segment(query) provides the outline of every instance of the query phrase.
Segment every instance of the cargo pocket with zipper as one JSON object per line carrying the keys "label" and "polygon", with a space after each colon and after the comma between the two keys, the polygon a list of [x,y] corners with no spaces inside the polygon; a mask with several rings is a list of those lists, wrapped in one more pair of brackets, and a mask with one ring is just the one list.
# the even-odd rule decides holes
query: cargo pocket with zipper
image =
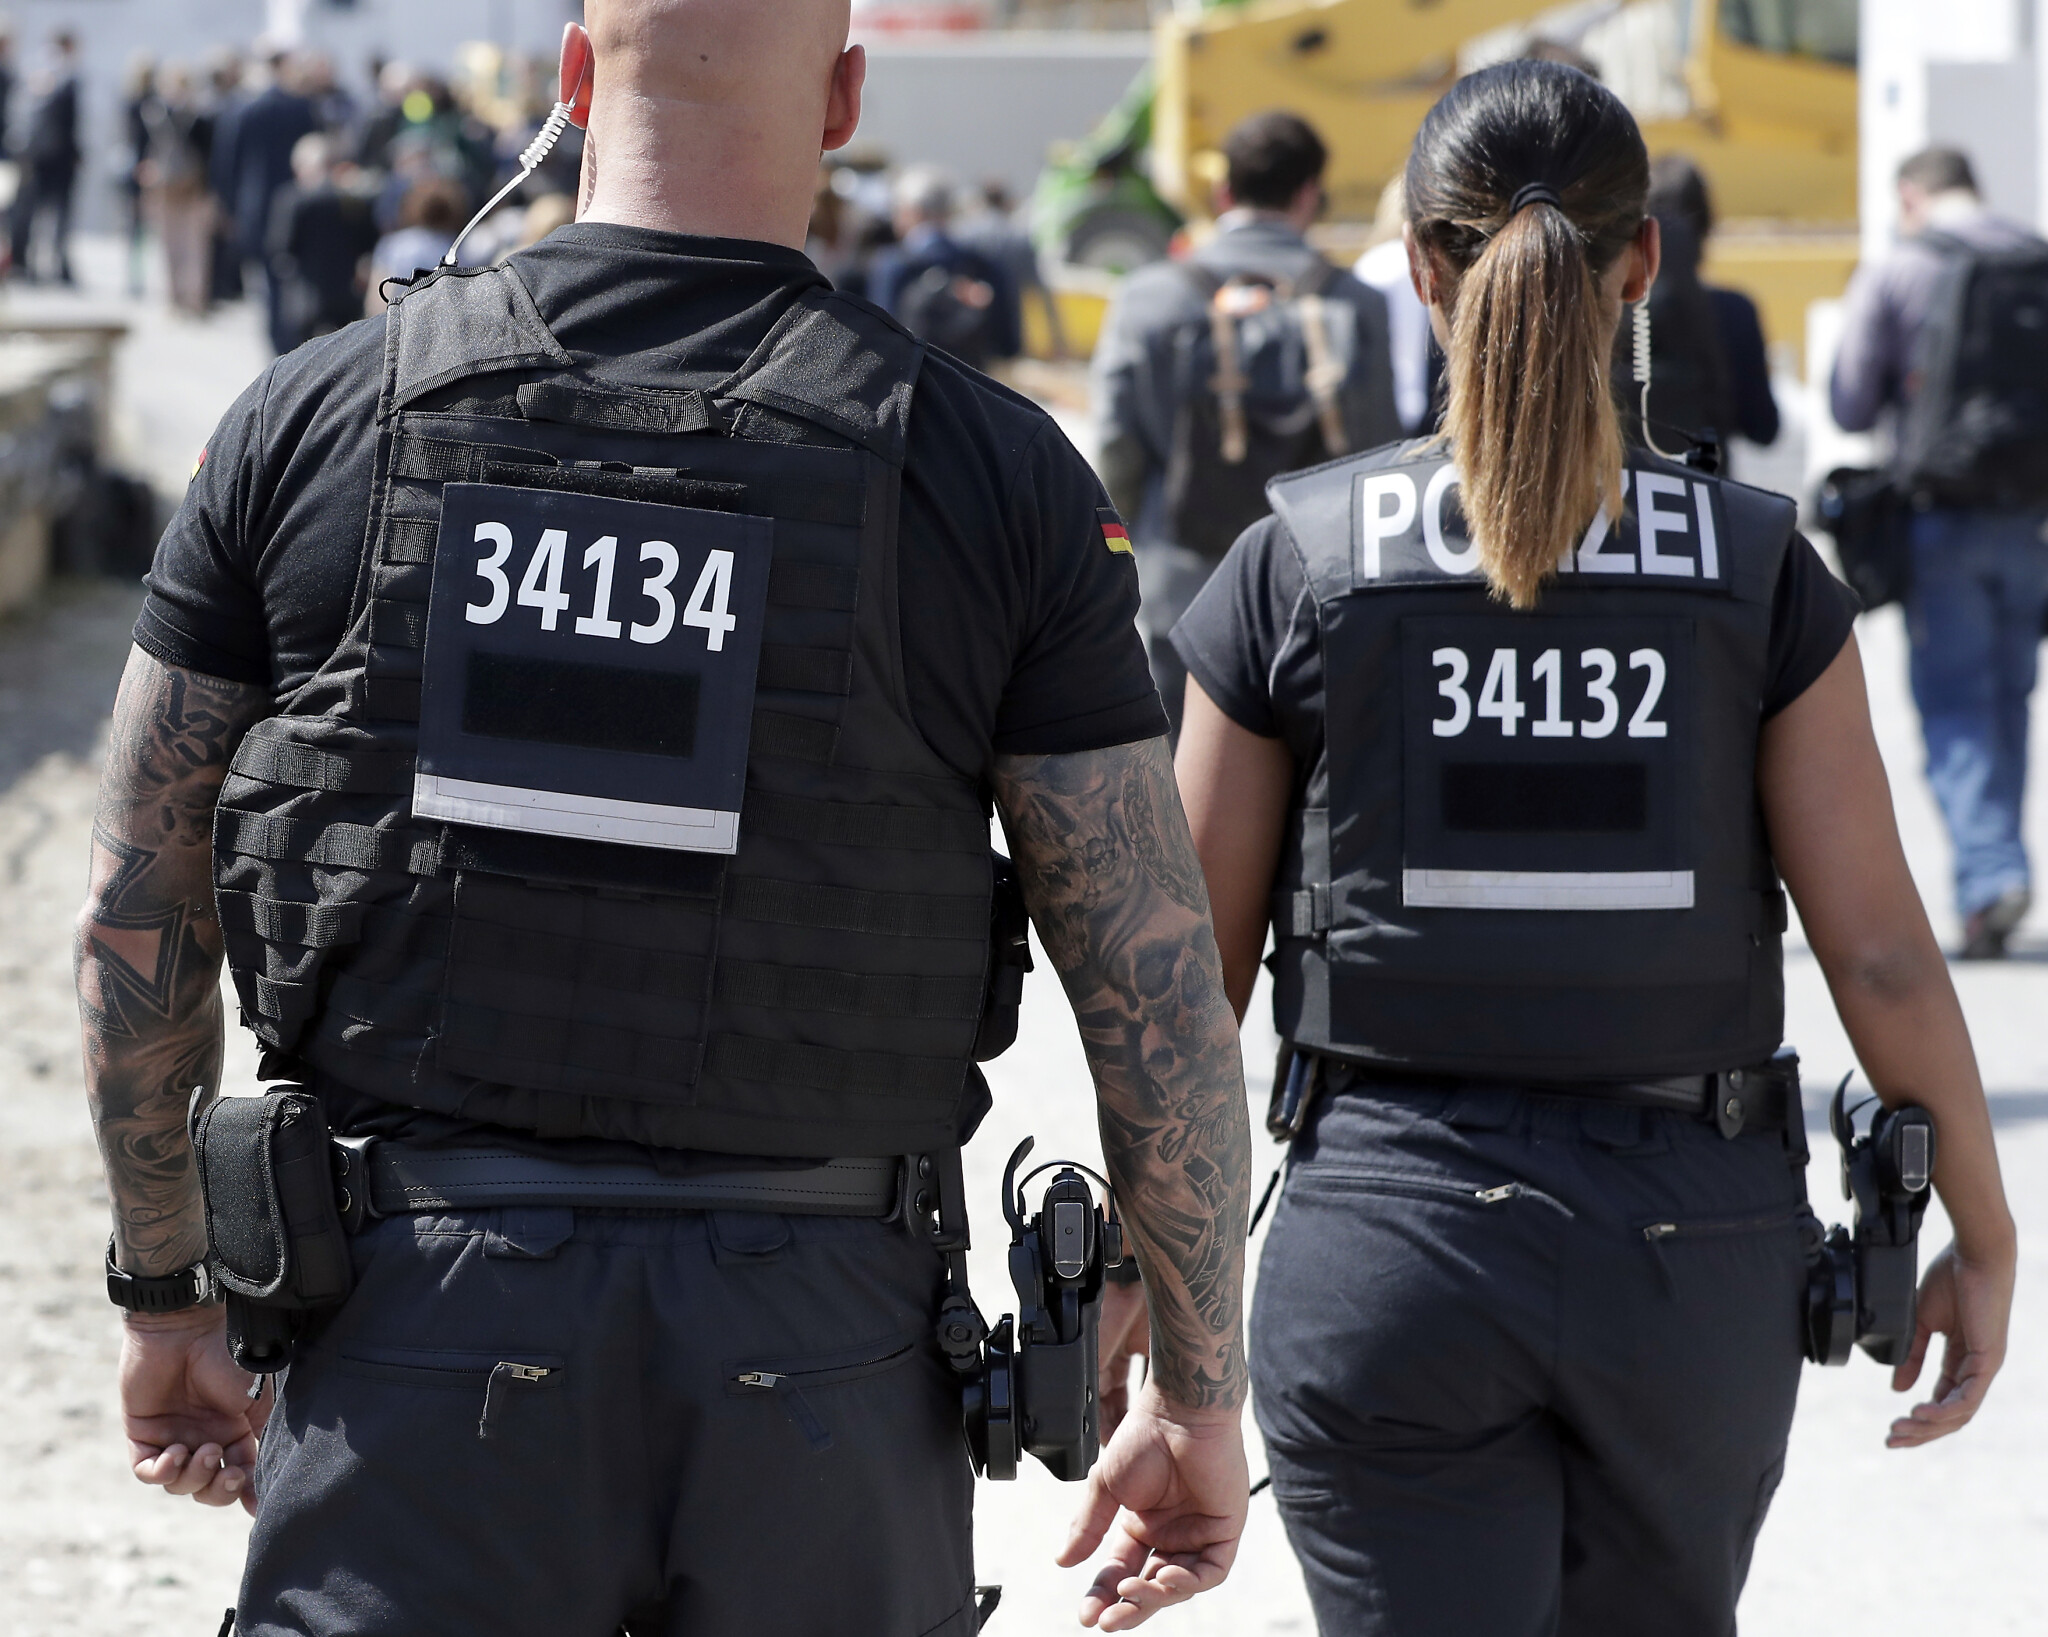
{"label": "cargo pocket with zipper", "polygon": [[1398,1173],[1379,1173],[1313,1164],[1297,1167],[1288,1179],[1289,1186],[1315,1191],[1352,1192],[1435,1201],[1454,1202],[1495,1209],[1522,1202],[1540,1205],[1568,1220],[1576,1215],[1570,1208],[1550,1194],[1518,1180],[1487,1186],[1450,1178]]}
{"label": "cargo pocket with zipper", "polygon": [[1711,1218],[1639,1220],[1632,1225],[1652,1254],[1666,1295],[1676,1301],[1680,1292],[1666,1248],[1675,1245],[1756,1237],[1778,1230],[1795,1228],[1800,1214],[1797,1205],[1786,1205],[1765,1211]]}
{"label": "cargo pocket with zipper", "polygon": [[341,1373],[382,1383],[470,1395],[478,1409],[476,1436],[486,1441],[500,1435],[536,1397],[560,1387],[566,1375],[561,1357],[512,1349],[496,1352],[384,1347],[354,1344],[350,1351],[335,1354],[335,1366]]}
{"label": "cargo pocket with zipper", "polygon": [[769,1359],[728,1360],[723,1367],[726,1395],[733,1397],[773,1396],[816,1454],[831,1449],[834,1438],[812,1395],[820,1389],[869,1378],[911,1362],[918,1352],[916,1338],[901,1333],[835,1352]]}

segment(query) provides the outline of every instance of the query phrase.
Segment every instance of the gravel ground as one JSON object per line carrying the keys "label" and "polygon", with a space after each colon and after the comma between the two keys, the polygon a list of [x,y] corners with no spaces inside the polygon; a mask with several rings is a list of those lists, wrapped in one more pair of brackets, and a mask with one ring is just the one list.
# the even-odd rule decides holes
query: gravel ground
{"label": "gravel ground", "polygon": [[[0,1281],[17,1321],[0,1327],[0,1384],[26,1418],[16,1480],[0,1489],[0,1633],[78,1637],[212,1633],[232,1595],[246,1529],[239,1513],[204,1512],[144,1490],[126,1474],[113,1385],[118,1325],[98,1286],[106,1207],[83,1107],[69,978],[68,932],[80,893],[101,734],[139,594],[130,586],[59,586],[36,611],[0,625]],[[1994,1104],[2023,1241],[2022,1293],[2009,1366],[1984,1416],[1962,1438],[1913,1454],[1881,1447],[1893,1402],[1875,1365],[1807,1374],[1786,1476],[1759,1550],[1742,1620],[1750,1637],[1811,1637],[1884,1628],[1981,1634],[2048,1630],[2048,1500],[2035,1479],[2048,1457],[2048,1358],[2030,1291],[2042,1273],[2048,1166],[2048,943],[2034,938],[2008,966],[1957,971]],[[239,309],[200,327],[126,308],[139,324],[121,368],[120,426],[133,462],[168,486],[181,481],[210,423],[262,361],[251,314]],[[1097,1153],[1078,1041],[1055,986],[1042,974],[1031,986],[1022,1041],[992,1074],[999,1104],[971,1153],[970,1186],[984,1229],[974,1274],[985,1308],[1007,1303],[1008,1289],[991,1223],[1001,1163],[1022,1134],[1036,1133],[1041,1156]],[[982,1487],[978,1537],[981,1578],[1008,1587],[995,1632],[1038,1635],[1067,1630],[1086,1575],[1051,1568],[1075,1496],[1029,1465],[1019,1483]],[[1903,690],[1903,634],[1894,612],[1865,620],[1862,633],[1879,727],[1911,856],[1943,936],[1953,939],[1945,847],[1918,773],[1917,727]],[[1217,1637],[1313,1630],[1271,1503],[1260,1499],[1233,1579],[1220,1591],[1155,1621],[1155,1630]],[[1795,942],[1789,964],[1790,1036],[1807,1056],[1811,1086],[1829,1085],[1851,1062],[1813,962]],[[1269,1031],[1255,1024],[1246,1046],[1255,1081],[1271,1058]],[[88,285],[111,289],[102,248],[87,247]],[[231,1043],[230,1076],[254,1071],[240,1036]],[[2048,857],[2048,828],[2037,805],[2031,834]],[[1815,1195],[1831,1187],[1827,1168],[1815,1167]]]}

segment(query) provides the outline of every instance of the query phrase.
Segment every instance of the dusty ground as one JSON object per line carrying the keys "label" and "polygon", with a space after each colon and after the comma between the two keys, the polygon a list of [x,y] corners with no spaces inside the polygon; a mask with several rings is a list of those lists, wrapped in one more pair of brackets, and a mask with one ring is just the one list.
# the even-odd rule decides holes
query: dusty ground
{"label": "dusty ground", "polygon": [[[106,1212],[82,1102],[68,968],[69,925],[81,888],[98,744],[139,593],[128,587],[61,588],[33,615],[0,624],[0,1304],[0,1388],[14,1413],[13,1472],[0,1490],[0,1633],[34,1637],[209,1636],[232,1597],[245,1530],[238,1513],[203,1512],[141,1489],[125,1472],[112,1384],[118,1324],[98,1285]],[[1825,1637],[1884,1629],[1976,1634],[2048,1631],[2048,1499],[2038,1479],[2048,1460],[2048,1351],[2033,1293],[2048,1267],[2048,943],[2036,937],[2009,966],[1957,973],[1984,1064],[2025,1244],[2012,1360],[1984,1418],[1959,1440],[1909,1455],[1881,1448],[1892,1401],[1876,1366],[1808,1372],[1785,1481],[1760,1547],[1742,1621],[1750,1637]],[[235,312],[202,327],[146,317],[122,369],[121,423],[136,460],[167,486],[179,484],[212,420],[261,362],[250,314]],[[1020,1135],[1037,1132],[1041,1154],[1095,1152],[1078,1042],[1055,988],[1043,975],[1032,983],[1023,1040],[992,1074],[999,1103],[974,1151],[969,1190],[990,1220],[1000,1164]],[[1084,1576],[1050,1567],[1074,1494],[1033,1468],[1017,1484],[982,1487],[978,1536],[981,1577],[1009,1589],[993,1632],[1025,1637],[1068,1631]],[[1902,635],[1895,615],[1863,622],[1874,704],[1910,853],[1943,936],[1952,939],[1944,845],[1918,775],[1917,728],[1903,693]],[[1234,1577],[1221,1591],[1158,1620],[1153,1629],[1214,1637],[1311,1632],[1300,1584],[1269,1503],[1260,1500]],[[1816,1088],[1850,1065],[1811,958],[1795,947],[1789,956],[1790,1036],[1805,1052]],[[986,1227],[975,1278],[984,1307],[1007,1299],[999,1249]],[[1246,1058],[1271,1061],[1265,1030],[1255,1026]],[[1838,1208],[1817,1165],[1814,1189],[1824,1216]],[[235,1041],[229,1072],[248,1074],[253,1057]],[[2036,803],[2036,855],[2048,857],[2048,828]]]}

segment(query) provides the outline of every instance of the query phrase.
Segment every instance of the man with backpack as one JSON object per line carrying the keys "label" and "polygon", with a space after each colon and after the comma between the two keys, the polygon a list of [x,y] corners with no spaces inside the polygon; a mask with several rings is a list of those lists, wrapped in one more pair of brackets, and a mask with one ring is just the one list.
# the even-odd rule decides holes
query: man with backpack
{"label": "man with backpack", "polygon": [[874,299],[911,332],[978,370],[1021,352],[1021,315],[1017,290],[1007,270],[992,258],[956,239],[950,227],[955,201],[955,185],[944,173],[923,166],[906,171],[895,185],[896,225],[901,244],[879,260],[874,276]]}
{"label": "man with backpack", "polygon": [[1186,675],[1166,636],[1241,531],[1266,514],[1265,483],[1277,475],[1398,438],[1385,298],[1311,248],[1304,234],[1322,210],[1326,149],[1314,130],[1296,115],[1275,111],[1249,117],[1222,144],[1227,169],[1214,236],[1187,258],[1145,266],[1130,275],[1106,317],[1091,373],[1101,441],[1098,469],[1117,509],[1136,526],[1143,625],[1159,691],[1177,730]]}
{"label": "man with backpack", "polygon": [[1907,158],[1898,171],[1901,242],[1884,261],[1860,269],[1849,291],[1843,340],[1830,387],[1837,423],[1852,432],[1887,423],[1891,480],[1909,508],[1911,583],[1906,599],[1912,690],[1922,718],[1928,776],[1951,836],[1965,959],[1998,959],[2031,904],[2030,870],[2021,836],[2029,709],[2048,598],[2048,243],[1985,209],[1966,155],[1937,146]]}

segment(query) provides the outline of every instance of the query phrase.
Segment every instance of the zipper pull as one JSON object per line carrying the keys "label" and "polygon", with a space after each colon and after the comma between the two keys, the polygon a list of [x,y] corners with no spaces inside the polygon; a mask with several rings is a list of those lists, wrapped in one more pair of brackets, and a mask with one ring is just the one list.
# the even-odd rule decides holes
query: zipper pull
{"label": "zipper pull", "polygon": [[506,1401],[506,1382],[534,1383],[544,1380],[556,1372],[553,1368],[508,1361],[500,1361],[493,1366],[487,1381],[484,1404],[478,1427],[478,1437],[485,1440],[494,1438],[497,1418]]}
{"label": "zipper pull", "polygon": [[1642,1231],[1643,1238],[1648,1242],[1653,1244],[1676,1235],[1679,1230],[1677,1224],[1672,1222],[1659,1222],[1647,1225]]}
{"label": "zipper pull", "polygon": [[1495,1187],[1476,1191],[1475,1198],[1481,1203],[1490,1205],[1503,1203],[1516,1197],[1520,1191],[1520,1184],[1510,1183]]}
{"label": "zipper pull", "polygon": [[740,1374],[735,1378],[736,1384],[766,1388],[772,1388],[785,1379],[786,1375],[763,1371],[753,1371]]}

